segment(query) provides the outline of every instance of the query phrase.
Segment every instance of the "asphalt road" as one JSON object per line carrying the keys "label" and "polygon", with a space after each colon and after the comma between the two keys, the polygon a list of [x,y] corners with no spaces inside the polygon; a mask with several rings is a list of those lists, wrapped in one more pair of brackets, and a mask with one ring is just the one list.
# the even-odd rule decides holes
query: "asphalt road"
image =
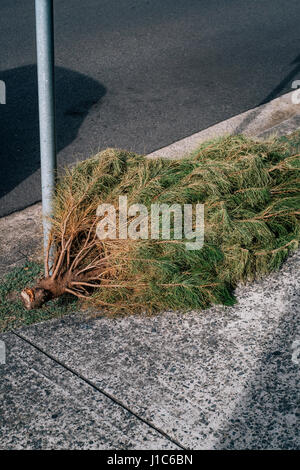
{"label": "asphalt road", "polygon": [[[96,151],[111,146],[120,147],[142,153],[148,153],[291,90],[291,82],[300,76],[299,26],[300,14],[299,0],[162,0],[55,0],[57,120],[57,147],[60,167],[74,160],[86,158]],[[7,89],[7,105],[0,105],[0,136],[1,169],[0,174],[0,215],[4,215],[32,204],[40,199],[40,187],[34,8],[34,0],[0,0],[0,79],[5,81]]]}

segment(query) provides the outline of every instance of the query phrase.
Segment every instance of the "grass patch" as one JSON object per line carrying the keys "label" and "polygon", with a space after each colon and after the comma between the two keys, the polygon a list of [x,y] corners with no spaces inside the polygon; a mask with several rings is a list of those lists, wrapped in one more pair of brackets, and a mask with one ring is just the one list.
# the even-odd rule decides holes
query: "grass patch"
{"label": "grass patch", "polygon": [[26,311],[20,299],[20,290],[29,284],[34,283],[43,273],[43,267],[39,263],[33,262],[27,262],[26,264],[13,270],[3,278],[0,284],[0,332],[6,331],[53,318],[59,318],[73,311],[77,308],[77,299],[72,296],[64,296],[49,302],[42,308],[30,311]]}

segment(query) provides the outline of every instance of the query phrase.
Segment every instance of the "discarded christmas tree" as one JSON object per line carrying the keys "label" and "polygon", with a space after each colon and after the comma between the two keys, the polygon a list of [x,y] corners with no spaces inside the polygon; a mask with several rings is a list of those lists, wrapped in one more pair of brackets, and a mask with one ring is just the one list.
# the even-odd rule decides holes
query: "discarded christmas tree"
{"label": "discarded christmas tree", "polygon": [[[39,307],[49,300],[65,293],[73,294],[93,307],[115,312],[159,311],[166,309],[202,309],[213,303],[231,304],[233,300],[233,288],[240,282],[250,281],[279,268],[289,252],[297,247],[300,235],[299,226],[300,211],[299,160],[298,149],[300,142],[300,133],[288,138],[264,142],[252,141],[242,136],[224,138],[205,144],[191,156],[180,160],[150,159],[123,151],[108,149],[66,171],[57,186],[52,230],[45,267],[46,275],[35,287],[22,290],[22,299],[27,309]],[[150,204],[205,204],[205,234],[203,247],[198,250],[186,250],[186,240],[120,239],[98,239],[96,229],[99,217],[95,214],[100,203],[108,203],[117,207],[119,195],[127,195],[128,204],[139,203],[150,209]],[[55,251],[53,265],[49,266],[49,250]]]}

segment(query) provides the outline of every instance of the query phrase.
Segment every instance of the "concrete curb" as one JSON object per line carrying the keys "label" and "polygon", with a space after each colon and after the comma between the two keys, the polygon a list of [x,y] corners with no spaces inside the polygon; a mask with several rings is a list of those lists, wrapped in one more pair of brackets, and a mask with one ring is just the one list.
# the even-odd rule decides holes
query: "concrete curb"
{"label": "concrete curb", "polygon": [[[279,135],[288,134],[300,127],[300,106],[292,103],[292,91],[267,103],[226,120],[149,154],[148,158],[155,158],[159,157],[177,159],[196,149],[203,141],[226,135],[243,134],[254,137],[265,138],[271,135]],[[0,244],[2,248],[2,253],[0,257],[0,278],[7,272],[31,258],[41,257],[41,204],[37,203],[23,210],[13,213],[0,219]]]}
{"label": "concrete curb", "polygon": [[[175,159],[189,153],[195,149],[202,143],[207,140],[226,135],[244,134],[250,137],[261,136],[267,136],[267,131],[272,130],[274,134],[281,135],[290,133],[295,131],[294,120],[298,128],[300,124],[300,106],[292,103],[292,94],[295,92],[290,92],[267,103],[228,119],[206,129],[171,144],[148,155],[151,158],[162,157]],[[283,122],[285,125],[281,126]]]}

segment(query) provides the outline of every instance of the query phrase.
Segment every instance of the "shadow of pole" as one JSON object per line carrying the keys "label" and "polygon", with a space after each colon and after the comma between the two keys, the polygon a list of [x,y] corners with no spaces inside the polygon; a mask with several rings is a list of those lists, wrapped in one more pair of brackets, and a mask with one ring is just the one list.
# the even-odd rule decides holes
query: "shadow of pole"
{"label": "shadow of pole", "polygon": [[[0,180],[0,198],[8,193],[40,167],[38,104],[37,71],[35,64],[0,72],[0,79],[6,84],[6,104],[1,106],[0,111],[1,115],[0,138],[1,165]],[[57,153],[70,144],[76,137],[79,129],[91,108],[99,102],[106,92],[106,88],[96,81],[80,73],[61,67],[55,67],[56,107]]]}

